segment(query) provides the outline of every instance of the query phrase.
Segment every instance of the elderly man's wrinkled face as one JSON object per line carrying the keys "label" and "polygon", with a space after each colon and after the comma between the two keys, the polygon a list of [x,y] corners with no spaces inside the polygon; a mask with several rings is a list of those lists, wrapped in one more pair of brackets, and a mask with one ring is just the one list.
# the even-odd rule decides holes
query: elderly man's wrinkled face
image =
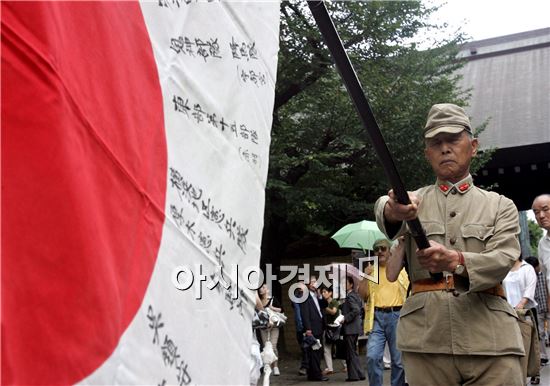
{"label": "elderly man's wrinkled face", "polygon": [[468,176],[470,163],[472,158],[476,153],[478,148],[478,140],[470,137],[465,130],[457,134],[447,133],[441,133],[432,138],[425,138],[425,156],[430,163],[437,177],[444,181],[448,181],[455,183]]}
{"label": "elderly man's wrinkled face", "polygon": [[548,231],[550,231],[550,195],[541,195],[535,199],[532,205],[532,209],[535,215],[536,220],[539,226]]}

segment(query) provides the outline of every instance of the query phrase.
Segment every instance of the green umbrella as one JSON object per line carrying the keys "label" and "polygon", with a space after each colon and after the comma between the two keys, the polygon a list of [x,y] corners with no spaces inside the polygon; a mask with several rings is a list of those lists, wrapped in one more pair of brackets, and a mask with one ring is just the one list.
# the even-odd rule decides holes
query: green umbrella
{"label": "green umbrella", "polygon": [[336,232],[336,233],[330,237],[335,240],[341,248],[354,248],[366,250],[371,250],[375,241],[379,239],[388,239],[379,229],[375,221],[368,221],[364,220],[359,222],[346,225]]}

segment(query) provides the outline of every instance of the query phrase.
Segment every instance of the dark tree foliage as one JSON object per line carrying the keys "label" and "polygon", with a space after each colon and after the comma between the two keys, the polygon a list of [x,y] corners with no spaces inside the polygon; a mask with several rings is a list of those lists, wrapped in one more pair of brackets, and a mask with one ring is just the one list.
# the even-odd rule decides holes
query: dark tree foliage
{"label": "dark tree foliage", "polygon": [[[373,218],[373,203],[390,189],[385,175],[335,67],[305,2],[284,0],[281,4],[280,46],[268,181],[266,193],[266,210],[262,254],[264,261],[277,262],[289,243],[311,233],[329,235],[347,223]],[[458,89],[456,71],[461,65],[455,58],[464,37],[460,34],[435,42],[428,48],[418,49],[418,42],[426,42],[431,39],[430,31],[439,31],[441,27],[428,25],[427,18],[435,9],[415,1],[329,2],[328,8],[356,71],[406,187],[411,191],[434,180],[432,173],[424,158],[421,131],[431,104],[443,102],[465,104],[468,96]]]}

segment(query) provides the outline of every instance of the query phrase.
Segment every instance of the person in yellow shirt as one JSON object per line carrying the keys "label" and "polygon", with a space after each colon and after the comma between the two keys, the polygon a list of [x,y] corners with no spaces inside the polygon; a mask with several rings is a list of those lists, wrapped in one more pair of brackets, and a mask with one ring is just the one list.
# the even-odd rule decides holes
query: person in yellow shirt
{"label": "person in yellow shirt", "polygon": [[386,239],[380,239],[375,241],[373,249],[378,258],[378,272],[373,272],[373,276],[378,277],[378,283],[369,280],[363,290],[363,295],[368,302],[367,314],[370,318],[366,328],[370,331],[367,344],[367,371],[370,385],[377,386],[382,385],[384,368],[383,359],[384,348],[387,342],[390,350],[391,360],[391,386],[400,386],[405,384],[405,375],[400,352],[397,348],[396,333],[400,310],[405,301],[409,280],[405,270],[401,269],[396,280],[390,282],[386,276],[386,264],[390,256],[391,243]]}

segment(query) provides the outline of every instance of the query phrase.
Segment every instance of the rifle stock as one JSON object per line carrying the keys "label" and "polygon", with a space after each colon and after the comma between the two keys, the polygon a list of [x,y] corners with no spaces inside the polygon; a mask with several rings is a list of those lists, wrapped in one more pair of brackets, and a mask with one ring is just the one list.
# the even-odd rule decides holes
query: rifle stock
{"label": "rifle stock", "polygon": [[[325,5],[323,1],[308,1],[308,5],[325,42],[329,49],[358,114],[370,138],[371,142],[384,169],[386,175],[399,202],[406,205],[411,203],[408,195],[390,152],[389,151],[361,85]],[[407,221],[410,232],[420,250],[429,247],[429,242],[418,218]],[[433,280],[438,280],[443,277],[441,273],[432,274]]]}

